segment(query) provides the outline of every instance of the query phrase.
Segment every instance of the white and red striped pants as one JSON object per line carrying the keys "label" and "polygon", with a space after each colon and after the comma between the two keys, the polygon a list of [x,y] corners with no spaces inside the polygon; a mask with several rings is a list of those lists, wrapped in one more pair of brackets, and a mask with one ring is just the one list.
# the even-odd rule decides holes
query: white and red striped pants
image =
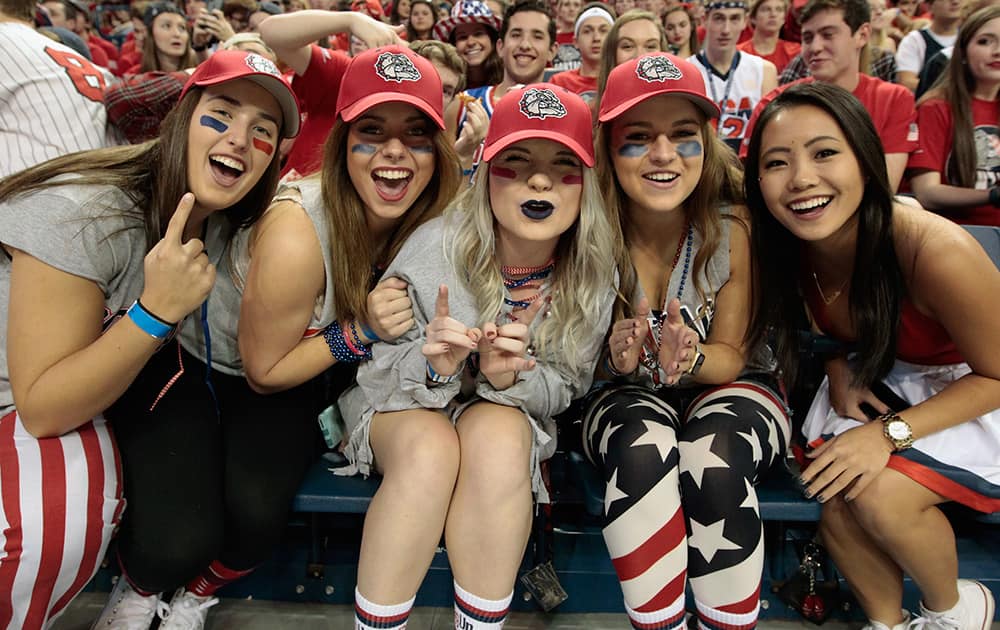
{"label": "white and red striped pants", "polygon": [[34,630],[45,627],[60,614],[98,570],[124,506],[121,490],[120,460],[113,437],[102,416],[58,438],[36,439],[25,430],[15,411],[0,418],[0,629]]}

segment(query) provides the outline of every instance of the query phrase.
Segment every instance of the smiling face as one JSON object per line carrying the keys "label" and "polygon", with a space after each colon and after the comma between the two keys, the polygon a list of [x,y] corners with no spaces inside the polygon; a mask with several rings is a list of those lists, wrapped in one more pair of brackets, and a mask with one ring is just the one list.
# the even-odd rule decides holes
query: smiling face
{"label": "smiling face", "polygon": [[972,76],[978,84],[995,86],[1000,84],[1000,18],[996,18],[985,23],[970,39],[965,52],[965,62]]}
{"label": "smiling face", "polygon": [[483,64],[493,51],[493,45],[488,28],[484,24],[474,23],[470,24],[460,24],[455,26],[453,34],[454,38],[454,44],[458,53],[470,67],[477,67]]}
{"label": "smiling face", "polygon": [[774,218],[801,240],[820,242],[851,228],[863,195],[865,181],[858,161],[842,130],[829,114],[812,105],[801,105],[782,110],[771,119],[761,136],[759,171],[761,195]]}
{"label": "smiling face", "polygon": [[624,24],[619,28],[616,49],[616,65],[620,65],[637,57],[652,52],[663,52],[661,49],[660,34],[655,23],[646,19],[637,19]]}
{"label": "smiling face", "polygon": [[436,160],[433,141],[434,125],[414,106],[398,102],[391,102],[373,107],[350,123],[347,138],[347,166],[349,177],[365,207],[369,225],[393,223],[403,216],[425,189],[433,174]]}
{"label": "smiling face", "polygon": [[178,59],[186,52],[189,35],[184,16],[174,13],[162,13],[154,19],[151,30],[153,35],[155,47],[159,54]]}
{"label": "smiling face", "polygon": [[575,39],[576,45],[581,54],[582,60],[596,66],[600,61],[601,49],[611,25],[606,19],[598,16],[589,18],[582,23]]}
{"label": "smiling face", "polygon": [[548,29],[550,18],[543,13],[535,11],[522,11],[508,17],[508,29],[504,38],[497,41],[497,50],[503,62],[506,76],[518,84],[528,84],[540,81],[547,65],[554,57],[556,45],[550,38]]}
{"label": "smiling face", "polygon": [[257,183],[275,157],[282,117],[280,106],[270,92],[252,81],[241,79],[204,89],[192,116],[188,133],[187,166],[189,190],[195,195],[198,206],[207,212],[228,208],[244,197]]}
{"label": "smiling face", "polygon": [[861,25],[854,34],[844,19],[844,12],[840,9],[827,9],[819,12],[802,24],[802,54],[812,76],[818,81],[848,85],[850,77],[856,79],[859,69],[860,50],[868,41],[870,25],[866,23]]}
{"label": "smiling face", "polygon": [[553,246],[560,236],[572,226],[579,216],[582,193],[583,166],[580,160],[570,149],[558,142],[542,139],[529,139],[514,144],[497,154],[489,164],[489,194],[492,211],[496,220],[498,250],[523,251],[526,244],[530,243],[539,246]]}
{"label": "smiling face", "polygon": [[703,114],[686,98],[670,95],[659,95],[642,101],[611,122],[610,141],[613,167],[618,181],[628,200],[628,209],[632,212],[669,212],[680,208],[698,185],[702,174],[704,162]]}

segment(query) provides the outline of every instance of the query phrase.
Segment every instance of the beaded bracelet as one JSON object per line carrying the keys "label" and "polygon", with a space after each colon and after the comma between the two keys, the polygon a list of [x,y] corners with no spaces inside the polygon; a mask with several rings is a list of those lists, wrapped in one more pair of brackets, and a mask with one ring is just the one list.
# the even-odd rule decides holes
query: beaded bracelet
{"label": "beaded bracelet", "polygon": [[324,329],[323,336],[333,357],[340,363],[356,363],[362,360],[371,358],[371,350],[367,346],[363,346],[364,350],[358,349],[357,353],[350,347],[354,344],[349,343],[339,322],[334,321]]}
{"label": "beaded bracelet", "polygon": [[175,326],[167,323],[144,307],[138,299],[129,308],[126,312],[128,316],[138,328],[155,339],[162,341],[167,339],[174,330]]}

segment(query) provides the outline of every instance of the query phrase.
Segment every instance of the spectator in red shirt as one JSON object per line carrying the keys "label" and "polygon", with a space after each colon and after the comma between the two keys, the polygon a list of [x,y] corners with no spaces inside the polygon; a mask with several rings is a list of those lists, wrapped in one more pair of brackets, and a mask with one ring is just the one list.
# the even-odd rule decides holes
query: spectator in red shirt
{"label": "spectator in red shirt", "polygon": [[695,26],[694,18],[689,8],[681,4],[668,8],[662,16],[663,26],[671,52],[678,57],[685,59],[697,53],[700,48]]}
{"label": "spectator in red shirt", "polygon": [[789,8],[787,0],[753,0],[750,5],[750,21],[754,28],[752,38],[737,45],[738,50],[759,56],[773,63],[779,73],[788,65],[789,61],[797,55],[801,48],[799,43],[785,40],[780,38],[780,32]]}
{"label": "spectator in red shirt", "polygon": [[614,17],[609,6],[600,1],[589,3],[577,18],[575,26],[575,44],[581,54],[581,65],[576,69],[557,73],[551,77],[550,82],[580,95],[589,103],[597,98],[597,77],[599,72],[602,46],[614,22]]}

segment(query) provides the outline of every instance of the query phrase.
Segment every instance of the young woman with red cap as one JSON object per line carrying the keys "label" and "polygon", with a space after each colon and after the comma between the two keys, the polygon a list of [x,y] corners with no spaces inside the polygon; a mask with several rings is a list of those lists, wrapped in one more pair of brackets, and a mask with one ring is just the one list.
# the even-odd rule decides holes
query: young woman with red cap
{"label": "young woman with red cap", "polygon": [[[296,99],[273,65],[252,53],[220,52],[190,77],[177,108],[164,121],[160,138],[145,144],[67,155],[0,181],[0,226],[4,255],[0,260],[0,299],[3,303],[5,360],[0,379],[0,468],[4,533],[0,556],[0,628],[45,628],[96,572],[124,507],[118,449],[103,415],[153,361],[178,356],[179,346],[170,340],[188,315],[204,303],[216,280],[215,264],[235,228],[251,224],[263,213],[276,185],[279,167],[273,149],[282,137],[294,136],[299,123]],[[118,419],[144,432],[151,421],[149,397],[141,414]],[[151,545],[172,550],[171,540],[156,539]],[[165,454],[171,446],[160,442],[155,448]],[[157,606],[151,600],[146,628]],[[142,461],[139,466],[156,466],[160,462]]]}
{"label": "young woman with red cap", "polygon": [[554,416],[588,388],[610,317],[614,282],[611,253],[615,245],[593,173],[590,110],[580,97],[551,84],[534,84],[512,91],[498,102],[485,143],[484,163],[471,189],[443,215],[415,230],[385,274],[407,283],[415,324],[393,341],[373,346],[373,359],[359,368],[358,385],[340,399],[350,432],[346,453],[355,471],[379,471],[384,477],[366,517],[356,594],[357,628],[382,628],[385,621],[404,623],[443,533],[455,582],[456,628],[500,628],[509,608],[514,581],[528,540],[533,496],[548,501],[538,465],[555,449]]}
{"label": "young woman with red cap", "polygon": [[741,198],[741,175],[734,156],[717,138],[710,121],[720,113],[707,95],[697,69],[690,63],[665,53],[655,53],[625,62],[610,72],[599,110],[598,169],[606,206],[621,228],[625,246],[617,263],[622,285],[602,366],[610,383],[591,394],[582,424],[583,450],[607,480],[604,535],[622,586],[627,612],[633,627],[647,629],[685,627],[685,584],[691,582],[700,628],[750,629],[756,624],[763,559],[762,527],[753,486],[773,463],[781,460],[791,433],[787,415],[769,359],[745,344],[750,287],[749,241]]}

